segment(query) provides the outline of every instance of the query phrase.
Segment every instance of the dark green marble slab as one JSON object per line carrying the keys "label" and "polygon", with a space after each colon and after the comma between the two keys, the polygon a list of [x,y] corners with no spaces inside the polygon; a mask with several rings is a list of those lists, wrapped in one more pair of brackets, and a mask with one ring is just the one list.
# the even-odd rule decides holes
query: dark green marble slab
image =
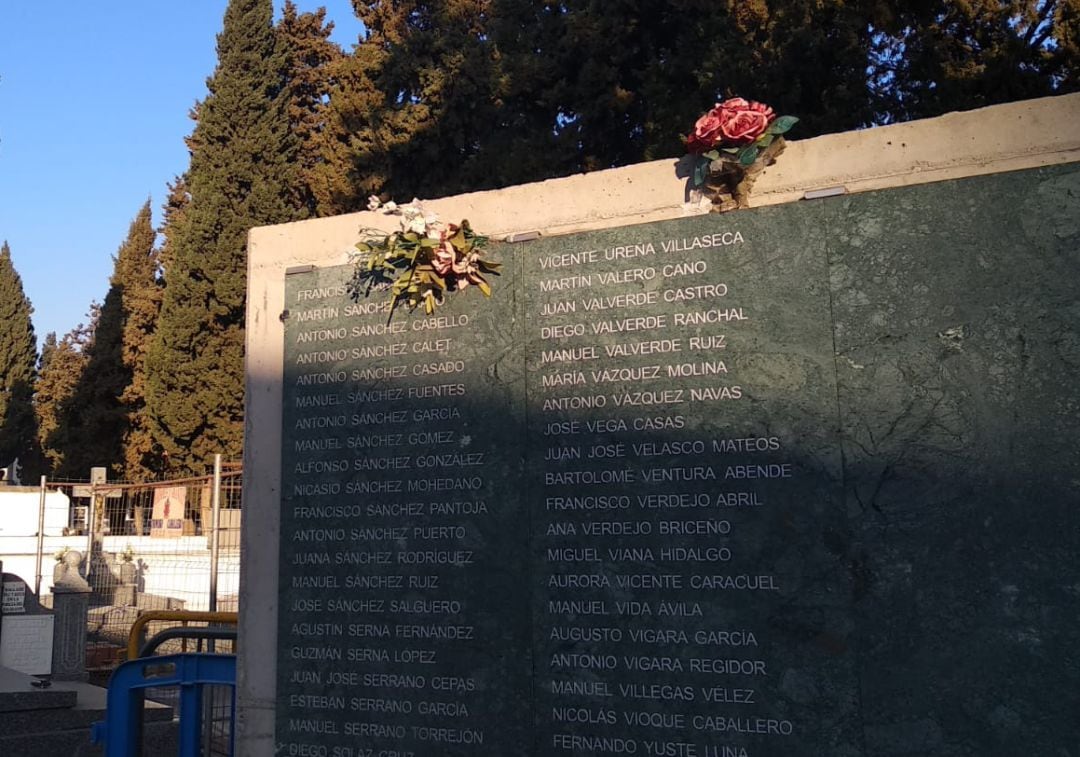
{"label": "dark green marble slab", "polygon": [[[280,753],[314,744],[361,756],[367,748],[417,755],[657,754],[696,757],[1080,756],[1075,721],[1079,706],[1080,443],[1080,168],[1062,166],[559,237],[496,249],[506,268],[490,301],[472,290],[439,308],[439,321],[398,313],[386,335],[382,295],[353,302],[341,289],[350,270],[340,267],[287,276],[278,721]],[[363,553],[376,562],[338,565],[339,553]],[[402,563],[402,554],[425,554],[451,562]],[[417,640],[414,625],[443,638]]]}
{"label": "dark green marble slab", "polygon": [[[632,753],[688,754],[858,754],[857,696],[844,552],[848,537],[842,494],[824,232],[818,205],[769,212],[703,217],[548,240],[530,245],[525,262],[529,293],[528,350],[529,451],[529,477],[534,525],[536,716],[541,752],[599,753],[609,747]],[[607,476],[621,479],[612,485],[573,484]],[[589,694],[574,693],[577,682],[594,684]],[[560,349],[579,359],[558,362]],[[753,506],[729,506],[741,496]],[[747,469],[768,478],[745,478]]]}
{"label": "dark green marble slab", "polygon": [[497,284],[500,296],[477,307],[481,294],[476,288],[450,299],[435,315],[387,318],[384,292],[354,301],[344,290],[349,268],[332,268],[288,276],[282,477],[277,738],[282,754],[310,744],[330,745],[357,755],[387,751],[402,754],[528,754],[529,625],[526,589],[528,521],[518,495],[523,448],[523,357],[515,345],[520,328],[516,272],[512,265]]}
{"label": "dark green marble slab", "polygon": [[1074,166],[993,176],[856,196],[830,203],[830,256],[848,509],[859,540],[851,558],[858,568],[853,605],[859,630],[862,697],[868,755],[1062,755],[1078,753],[1076,714],[1080,701],[1077,628],[1080,539],[1080,382],[1080,174]]}

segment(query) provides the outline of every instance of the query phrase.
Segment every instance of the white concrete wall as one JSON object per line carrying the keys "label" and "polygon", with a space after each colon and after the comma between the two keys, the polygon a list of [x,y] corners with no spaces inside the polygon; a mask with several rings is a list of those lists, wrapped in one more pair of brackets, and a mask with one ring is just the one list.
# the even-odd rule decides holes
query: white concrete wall
{"label": "white concrete wall", "polygon": [[[240,632],[242,639],[238,677],[238,754],[252,757],[273,753],[275,691],[282,398],[284,274],[288,267],[304,265],[328,266],[345,263],[361,228],[397,229],[396,217],[367,212],[256,229],[249,235],[244,513]],[[1080,161],[1080,94],[1003,105],[927,120],[790,142],[777,164],[767,169],[755,186],[750,202],[756,206],[798,201],[810,190],[842,186],[851,193]],[[676,177],[676,160],[663,160],[487,192],[471,193],[424,203],[449,221],[467,218],[478,232],[497,238],[533,231],[553,235],[675,218],[702,211],[687,205],[687,180]]]}
{"label": "white concrete wall", "polygon": [[[25,582],[32,592],[35,585],[37,539],[32,535],[22,537],[6,537],[0,538],[0,560],[3,564],[3,569],[5,573],[15,574]],[[46,552],[43,557],[42,564],[42,594],[50,593],[47,588],[51,586],[52,570],[55,563],[52,552]],[[81,549],[72,540],[70,548]],[[64,537],[71,540],[76,537]],[[85,547],[85,539],[83,539],[83,548]]]}
{"label": "white concrete wall", "polygon": [[[11,536],[29,536],[37,534],[40,511],[40,489],[36,487],[0,487],[0,537]],[[45,524],[44,533],[49,536],[60,536],[69,523],[70,501],[68,496],[58,491],[47,491],[45,501]]]}
{"label": "white concrete wall", "polygon": [[[156,539],[149,537],[105,536],[102,547],[106,553],[120,554],[130,545],[138,565],[143,592],[184,600],[187,610],[208,610],[210,579],[210,554],[205,536],[192,536],[173,539]],[[32,590],[35,584],[37,539],[33,536],[0,537],[0,557],[4,572],[17,574]],[[52,575],[55,564],[54,554],[64,546],[85,553],[87,541],[85,535],[46,538],[42,564],[41,595],[51,594]],[[239,592],[239,552],[224,550],[219,553],[218,598],[235,595]]]}

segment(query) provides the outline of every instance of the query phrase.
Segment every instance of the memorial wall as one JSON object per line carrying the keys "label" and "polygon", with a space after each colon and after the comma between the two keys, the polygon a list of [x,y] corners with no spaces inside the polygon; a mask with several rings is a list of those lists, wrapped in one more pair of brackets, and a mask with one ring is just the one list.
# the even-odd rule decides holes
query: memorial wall
{"label": "memorial wall", "polygon": [[1073,164],[767,208],[615,228],[492,247],[504,267],[490,300],[471,290],[450,296],[434,315],[388,311],[388,295],[349,296],[349,266],[295,268],[285,278],[282,442],[275,706],[279,755],[654,755],[690,757],[1073,754],[1080,667],[1075,665],[1078,569],[1080,309],[1080,168]]}

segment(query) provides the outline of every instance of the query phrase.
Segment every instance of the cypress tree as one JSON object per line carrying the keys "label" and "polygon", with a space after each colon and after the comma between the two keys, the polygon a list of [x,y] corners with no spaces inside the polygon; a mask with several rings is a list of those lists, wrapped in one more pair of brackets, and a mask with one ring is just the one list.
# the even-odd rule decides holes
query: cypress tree
{"label": "cypress tree", "polygon": [[[383,72],[393,55],[393,40],[403,40],[404,34],[384,34],[382,18],[399,3],[393,0],[380,9],[372,9],[370,3],[353,2],[355,13],[364,24],[365,35],[352,54],[330,64],[330,98],[324,109],[324,128],[318,138],[319,160],[313,171],[311,184],[318,215],[332,215],[356,211],[365,207],[368,195],[396,189],[391,185],[392,151],[411,140],[411,129],[404,129],[400,118],[392,118],[392,98],[388,98]],[[418,103],[408,101],[408,93],[402,93],[402,106],[409,109]],[[429,191],[426,196],[436,196]]]}
{"label": "cypress tree", "polygon": [[[47,474],[60,476],[74,466],[66,465],[66,455],[72,435],[69,430],[73,408],[72,399],[85,371],[88,359],[85,349],[90,339],[91,330],[81,324],[58,341],[53,331],[47,335],[42,348],[35,391],[34,405],[38,424],[38,439]],[[75,476],[81,478],[87,476],[88,470],[73,471]]]}
{"label": "cypress tree", "polygon": [[118,469],[117,462],[120,458],[123,429],[123,416],[119,404],[119,396],[126,383],[120,357],[120,338],[122,327],[122,315],[118,293],[110,289],[102,306],[95,307],[92,315],[90,337],[85,347],[87,366],[69,401],[64,424],[53,437],[64,452],[64,462],[59,472],[65,477],[85,477],[94,466],[109,467],[114,475]]}
{"label": "cypress tree", "polygon": [[24,292],[21,280],[13,265],[9,244],[5,241],[0,247],[0,465],[6,466],[17,456],[24,467],[23,477],[26,481],[37,471],[36,420],[32,403],[37,361],[36,341],[31,320],[33,309]]}
{"label": "cypress tree", "polygon": [[50,448],[49,437],[57,428],[58,403],[54,400],[55,394],[49,378],[51,374],[50,366],[57,355],[58,344],[55,332],[49,332],[44,339],[39,358],[35,383],[34,404],[37,424],[38,444],[44,463],[45,474],[51,473],[60,454]]}
{"label": "cypress tree", "polygon": [[166,200],[162,207],[163,211],[162,227],[158,230],[161,235],[161,244],[157,254],[158,263],[161,270],[166,272],[171,266],[172,256],[172,250],[175,246],[175,234],[177,229],[181,228],[184,224],[185,211],[190,201],[190,196],[188,192],[186,175],[180,175],[167,185],[168,192]]}
{"label": "cypress tree", "polygon": [[127,238],[117,254],[111,287],[120,294],[123,322],[120,353],[126,384],[119,398],[125,417],[125,429],[122,441],[124,478],[134,481],[150,480],[154,472],[153,443],[151,428],[145,412],[146,380],[146,356],[156,329],[164,289],[159,274],[158,254],[155,248],[156,233],[152,226],[149,199],[133,221]]}
{"label": "cypress tree", "polygon": [[[56,433],[65,451],[63,471],[68,475],[84,475],[92,466],[109,466],[114,475],[144,479],[151,473],[143,464],[143,455],[147,453],[146,424],[142,416],[145,379],[144,361],[147,344],[155,325],[160,297],[149,199],[131,222],[127,236],[115,256],[109,291],[94,320],[93,336],[86,348],[87,366],[74,392],[68,422]],[[135,442],[130,465],[127,447],[129,441]]]}
{"label": "cypress tree", "polygon": [[182,471],[201,471],[217,452],[235,460],[242,451],[244,382],[243,353],[247,231],[254,226],[284,222],[299,217],[290,203],[295,177],[296,142],[289,133],[286,92],[287,57],[272,25],[272,0],[231,0],[226,8],[223,29],[217,40],[218,66],[208,82],[208,95],[192,112],[197,125],[188,141],[191,162],[184,181],[188,201],[166,234],[170,253],[165,272],[166,287],[157,331],[147,355],[146,408],[158,448]]}

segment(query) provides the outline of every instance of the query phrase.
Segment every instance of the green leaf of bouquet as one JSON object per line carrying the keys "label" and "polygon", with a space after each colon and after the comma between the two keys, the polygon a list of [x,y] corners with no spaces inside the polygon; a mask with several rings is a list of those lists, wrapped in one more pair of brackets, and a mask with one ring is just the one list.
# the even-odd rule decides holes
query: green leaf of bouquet
{"label": "green leaf of bouquet", "polygon": [[703,184],[708,171],[709,164],[706,160],[702,162],[699,162],[695,168],[693,176],[693,186],[698,187]]}
{"label": "green leaf of bouquet", "polygon": [[434,273],[431,273],[430,277],[433,283],[440,289],[444,291],[447,289],[446,281],[440,276]]}
{"label": "green leaf of bouquet", "polygon": [[484,295],[491,298],[491,288],[489,284],[485,281],[483,279],[479,279],[476,283],[479,288]]}
{"label": "green leaf of bouquet", "polygon": [[756,159],[760,151],[756,146],[751,145],[742,149],[738,156],[740,165],[745,166],[751,165]]}
{"label": "green leaf of bouquet", "polygon": [[741,148],[737,147],[725,147],[721,148],[722,152],[733,155],[738,153]]}
{"label": "green leaf of bouquet", "polygon": [[767,131],[771,134],[777,135],[784,134],[798,122],[799,118],[792,116],[779,116],[771,123]]}
{"label": "green leaf of bouquet", "polygon": [[715,149],[709,151],[702,153],[702,157],[707,159],[711,161],[719,159],[719,151]]}
{"label": "green leaf of bouquet", "polygon": [[775,135],[767,133],[765,133],[756,140],[754,144],[758,147],[763,149],[769,146],[775,139]]}

